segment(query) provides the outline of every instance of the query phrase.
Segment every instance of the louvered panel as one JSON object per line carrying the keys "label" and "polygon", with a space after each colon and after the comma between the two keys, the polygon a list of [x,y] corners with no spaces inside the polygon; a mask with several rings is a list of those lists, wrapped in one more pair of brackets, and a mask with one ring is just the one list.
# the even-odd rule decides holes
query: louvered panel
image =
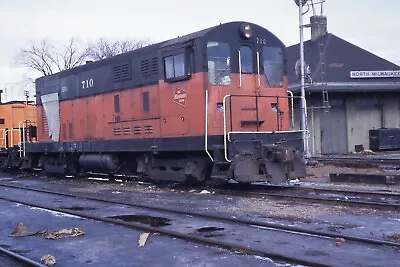
{"label": "louvered panel", "polygon": [[118,65],[117,65],[113,67],[113,79],[114,83],[116,82],[120,82],[128,80],[132,79],[131,78],[131,70],[130,63],[126,63]]}
{"label": "louvered panel", "polygon": [[114,127],[114,135],[121,135],[121,127]]}
{"label": "louvered panel", "polygon": [[123,130],[123,134],[126,135],[130,135],[132,131],[131,128],[132,127],[124,127]]}
{"label": "louvered panel", "polygon": [[133,128],[133,132],[136,136],[137,135],[141,134],[141,126],[134,126]]}
{"label": "louvered panel", "polygon": [[144,133],[153,133],[153,126],[151,125],[145,125],[144,128]]}

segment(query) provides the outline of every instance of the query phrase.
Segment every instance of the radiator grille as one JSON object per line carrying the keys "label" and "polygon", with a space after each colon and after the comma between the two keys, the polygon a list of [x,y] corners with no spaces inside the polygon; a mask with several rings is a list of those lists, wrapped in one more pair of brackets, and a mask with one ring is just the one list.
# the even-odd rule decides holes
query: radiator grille
{"label": "radiator grille", "polygon": [[113,66],[113,79],[114,83],[116,82],[120,82],[128,80],[132,79],[131,78],[131,72],[130,63],[125,63],[119,65]]}

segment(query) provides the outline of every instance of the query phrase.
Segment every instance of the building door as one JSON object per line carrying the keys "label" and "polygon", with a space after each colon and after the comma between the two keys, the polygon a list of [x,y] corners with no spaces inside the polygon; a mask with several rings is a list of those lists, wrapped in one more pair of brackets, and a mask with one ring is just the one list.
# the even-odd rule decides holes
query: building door
{"label": "building door", "polygon": [[328,112],[321,112],[321,154],[342,154],[348,152],[347,139],[347,129],[346,118],[345,99],[330,99],[329,102],[330,106],[331,106]]}

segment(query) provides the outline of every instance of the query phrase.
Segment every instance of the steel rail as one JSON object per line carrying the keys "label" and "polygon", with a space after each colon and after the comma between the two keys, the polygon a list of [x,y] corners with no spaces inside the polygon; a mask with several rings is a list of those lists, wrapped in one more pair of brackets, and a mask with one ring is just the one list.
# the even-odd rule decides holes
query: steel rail
{"label": "steel rail", "polygon": [[38,267],[46,267],[46,266],[38,262],[32,260],[26,257],[14,252],[4,248],[0,247],[0,253],[9,257],[17,261],[27,265],[29,266]]}
{"label": "steel rail", "polygon": [[294,190],[299,191],[312,191],[316,193],[330,193],[334,194],[336,193],[343,194],[347,194],[358,195],[375,197],[392,198],[399,198],[400,200],[400,192],[374,192],[357,190],[339,189],[328,188],[314,187],[305,187],[299,186],[301,187],[293,187]]}
{"label": "steel rail", "polygon": [[[341,189],[333,188],[317,187],[290,185],[272,185],[256,184],[252,184],[248,185],[243,189],[243,185],[233,184],[229,184],[227,189],[240,190],[245,189],[248,190],[254,189],[257,190],[277,190],[275,191],[284,190],[293,190],[298,192],[301,191],[308,192],[312,191],[316,193],[322,193],[322,192],[335,194],[336,193],[349,194],[358,195],[378,197],[391,198],[400,198],[400,192],[374,192],[362,190],[355,190]],[[216,189],[221,189],[217,187]],[[224,185],[225,187],[228,185]]]}
{"label": "steel rail", "polygon": [[221,194],[230,195],[239,195],[249,197],[259,197],[257,198],[264,197],[280,198],[291,199],[297,199],[320,203],[325,202],[330,204],[334,203],[345,204],[350,206],[354,206],[371,207],[382,209],[391,210],[395,211],[400,210],[400,204],[388,203],[377,202],[371,201],[365,201],[345,199],[331,198],[326,197],[310,196],[291,194],[268,193],[266,192],[246,192],[235,190],[225,190],[215,189],[215,191]]}
{"label": "steel rail", "polygon": [[259,249],[251,248],[219,240],[197,236],[190,234],[181,233],[176,231],[168,230],[131,222],[125,222],[120,220],[104,217],[88,214],[81,212],[75,211],[38,204],[6,197],[0,197],[1,200],[25,205],[48,210],[72,215],[84,218],[123,226],[149,232],[158,233],[177,238],[189,241],[194,241],[203,244],[222,248],[233,251],[255,255],[261,256],[292,263],[302,264],[307,266],[324,267],[333,266],[323,263],[310,261],[273,252],[269,252]]}
{"label": "steel rail", "polygon": [[319,157],[312,157],[312,159],[317,161],[331,163],[347,163],[352,164],[356,163],[365,164],[388,164],[390,165],[399,163],[400,159],[388,158],[364,158],[358,157],[360,158],[350,157],[329,158]]}
{"label": "steel rail", "polygon": [[354,236],[337,234],[328,232],[320,231],[298,227],[265,222],[255,221],[248,219],[242,219],[217,215],[203,213],[191,211],[176,210],[168,208],[133,203],[122,201],[117,201],[106,199],[72,194],[32,188],[0,183],[0,186],[28,190],[36,192],[51,194],[95,201],[128,206],[147,209],[155,211],[173,213],[194,216],[210,219],[223,221],[231,223],[247,225],[256,226],[274,229],[294,232],[300,234],[308,234],[322,237],[339,238],[344,238],[351,241],[376,245],[391,246],[400,248],[400,243],[366,238]]}

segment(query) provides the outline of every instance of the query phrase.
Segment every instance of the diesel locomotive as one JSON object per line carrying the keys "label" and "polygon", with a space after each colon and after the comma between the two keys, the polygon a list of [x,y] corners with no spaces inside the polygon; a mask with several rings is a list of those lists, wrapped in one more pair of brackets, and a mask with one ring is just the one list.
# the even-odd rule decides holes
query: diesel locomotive
{"label": "diesel locomotive", "polygon": [[78,67],[36,79],[37,115],[37,142],[27,142],[19,168],[25,169],[40,168],[46,172],[62,174],[99,173],[129,175],[134,175],[144,179],[205,182],[213,180],[224,181],[232,179],[242,183],[263,181],[278,183],[305,176],[302,132],[290,129],[290,98],[287,91],[286,59],[285,46],[273,33],[263,27],[247,22],[230,22],[145,47],[99,61],[90,62]]}

